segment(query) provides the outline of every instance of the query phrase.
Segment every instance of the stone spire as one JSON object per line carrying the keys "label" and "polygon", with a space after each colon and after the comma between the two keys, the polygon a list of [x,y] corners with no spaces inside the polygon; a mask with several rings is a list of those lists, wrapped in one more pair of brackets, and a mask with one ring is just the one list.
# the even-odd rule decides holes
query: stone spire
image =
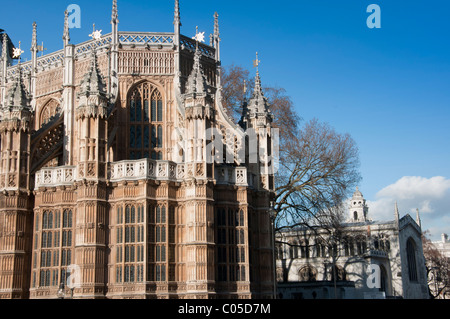
{"label": "stone spire", "polygon": [[2,72],[1,79],[0,84],[1,82],[1,90],[2,100],[0,100],[0,106],[5,106],[6,102],[6,88],[7,76],[8,56],[8,37],[6,33],[6,31],[3,35],[2,44],[2,50],[1,57],[2,63],[1,68]]}
{"label": "stone spire", "polygon": [[217,12],[215,12],[214,17],[214,27],[213,44],[216,50],[216,61],[220,61],[220,43],[221,39],[220,39],[219,20],[218,18],[219,16]]}
{"label": "stone spire", "polygon": [[33,31],[32,36],[31,51],[36,50],[37,50],[37,26],[36,22],[33,22]]}
{"label": "stone spire", "polygon": [[398,204],[399,203],[395,202],[395,207],[394,211],[395,219],[396,223],[398,223],[400,218],[400,215],[398,207]]}
{"label": "stone spire", "polygon": [[36,96],[36,87],[37,59],[38,50],[37,37],[37,25],[35,21],[33,24],[32,42],[31,44],[32,62],[31,79],[30,88],[30,92],[32,99],[32,106],[34,109],[36,102],[35,98]]}
{"label": "stone spire", "polygon": [[201,57],[201,53],[199,49],[197,43],[197,47],[194,56],[194,64],[193,69],[191,73],[188,78],[186,86],[186,94],[207,94],[208,86],[201,63],[200,59]]}
{"label": "stone spire", "polygon": [[95,50],[92,51],[91,65],[90,69],[85,75],[80,86],[80,92],[77,94],[80,101],[77,111],[77,117],[81,115],[92,116],[97,115],[101,117],[106,116],[107,100],[106,85],[99,70]]}
{"label": "stone spire", "polygon": [[112,13],[112,18],[111,23],[113,24],[117,24],[119,22],[118,19],[118,11],[117,0],[113,0]]}
{"label": "stone spire", "polygon": [[118,93],[118,54],[120,42],[119,39],[118,23],[119,25],[118,13],[118,9],[117,0],[113,0],[111,25],[112,27],[111,38],[112,36],[111,46],[110,65],[110,69],[109,86],[108,86],[110,98],[114,101],[117,97]]}
{"label": "stone spire", "polygon": [[182,25],[181,22],[181,18],[180,11],[179,0],[175,0],[174,18],[174,22],[175,28],[177,28],[177,26],[179,31],[179,27]]}
{"label": "stone spire", "polygon": [[416,209],[416,221],[417,225],[421,228],[421,222],[419,210],[420,209]]}
{"label": "stone spire", "polygon": [[266,114],[270,113],[268,101],[264,94],[261,83],[261,80],[259,70],[259,65],[260,61],[258,59],[258,52],[255,59],[254,64],[256,68],[255,84],[252,98],[250,99],[248,108],[252,115],[261,114]]}
{"label": "stone spire", "polygon": [[219,38],[220,34],[219,29],[219,22],[218,18],[219,16],[217,12],[215,12],[214,17],[214,36],[217,38]]}
{"label": "stone spire", "polygon": [[242,107],[241,118],[238,124],[245,130],[247,129],[248,120],[249,116],[248,101],[246,96],[247,92],[247,82],[248,81],[244,80],[243,97]]}
{"label": "stone spire", "polygon": [[29,105],[30,101],[29,95],[22,80],[22,71],[20,67],[18,69],[18,74],[11,87],[8,91],[6,98],[6,107],[10,110],[14,109],[23,110],[31,110]]}
{"label": "stone spire", "polygon": [[3,33],[2,46],[2,59],[6,59],[7,57],[7,50],[8,38],[6,33],[7,32]]}
{"label": "stone spire", "polygon": [[80,94],[84,94],[93,95],[98,94],[106,96],[106,86],[101,75],[98,67],[97,56],[94,49],[91,54],[91,66],[89,70],[85,75],[83,80],[81,84]]}
{"label": "stone spire", "polygon": [[2,58],[3,62],[5,62],[7,61],[7,57],[8,37],[6,33],[7,32],[3,33],[2,44]]}
{"label": "stone spire", "polygon": [[63,36],[64,46],[66,46],[69,44],[70,40],[69,23],[68,19],[69,17],[69,13],[66,9],[65,14],[64,25],[64,29]]}
{"label": "stone spire", "polygon": [[31,99],[22,80],[22,71],[19,66],[17,76],[9,89],[5,100],[5,104],[0,113],[1,120],[0,127],[0,131],[8,130],[19,131],[17,130],[28,131],[30,128],[32,110],[30,105]]}

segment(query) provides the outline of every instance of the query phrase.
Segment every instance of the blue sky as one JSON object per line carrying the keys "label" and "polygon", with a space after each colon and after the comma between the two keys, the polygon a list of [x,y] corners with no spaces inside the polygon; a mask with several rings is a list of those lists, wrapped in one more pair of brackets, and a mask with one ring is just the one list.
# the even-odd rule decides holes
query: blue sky
{"label": "blue sky", "polygon": [[[300,116],[306,120],[316,118],[333,126],[338,132],[351,134],[360,149],[361,171],[363,179],[360,188],[371,206],[371,214],[374,219],[393,219],[393,202],[398,201],[401,214],[410,213],[415,217],[415,209],[420,207],[423,228],[431,231],[434,239],[439,238],[442,231],[450,234],[450,107],[450,28],[448,21],[450,1],[426,0],[401,1],[371,0],[258,1],[254,0],[238,1],[189,1],[181,0],[182,34],[194,36],[196,26],[207,35],[213,32],[213,15],[216,10],[219,14],[221,33],[222,61],[224,65],[236,64],[252,69],[252,62],[258,50],[263,84],[285,88],[292,99]],[[37,1],[24,0],[19,3],[2,1],[0,15],[0,27],[8,32],[16,45],[21,40],[25,58],[30,58],[29,48],[33,21],[38,22],[38,42],[43,42],[49,53],[62,48],[63,12],[70,3],[78,4],[81,8],[82,28],[71,30],[71,43],[78,43],[88,40],[94,23],[104,34],[110,32],[111,0],[89,1],[84,0],[56,1],[43,0]],[[173,31],[173,0],[157,1],[119,0],[119,29],[123,31]],[[381,7],[381,29],[369,29],[366,24],[368,6],[373,3]]]}

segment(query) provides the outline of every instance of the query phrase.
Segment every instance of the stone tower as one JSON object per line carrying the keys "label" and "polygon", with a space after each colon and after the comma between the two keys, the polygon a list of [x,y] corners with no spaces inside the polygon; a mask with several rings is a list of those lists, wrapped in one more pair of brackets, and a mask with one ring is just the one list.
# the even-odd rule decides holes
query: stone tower
{"label": "stone tower", "polygon": [[11,298],[25,298],[29,296],[30,267],[33,213],[33,200],[31,192],[30,165],[30,145],[33,113],[30,104],[30,98],[22,80],[22,73],[19,71],[7,94],[4,105],[1,110],[0,134],[1,146],[0,189],[0,252],[0,278],[2,297]]}
{"label": "stone tower", "polygon": [[368,207],[362,193],[360,192],[358,186],[356,190],[354,193],[350,203],[350,214],[349,221],[354,222],[365,222],[369,221],[368,212]]}

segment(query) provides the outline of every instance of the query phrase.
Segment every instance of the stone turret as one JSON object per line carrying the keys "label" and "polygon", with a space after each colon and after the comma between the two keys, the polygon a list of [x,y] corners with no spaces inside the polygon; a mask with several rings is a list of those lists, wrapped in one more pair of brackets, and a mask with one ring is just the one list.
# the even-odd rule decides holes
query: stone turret
{"label": "stone turret", "polygon": [[80,91],[77,97],[79,101],[75,116],[77,122],[78,128],[79,157],[78,161],[80,166],[79,177],[105,179],[106,143],[106,131],[107,101],[106,86],[98,68],[96,54],[93,53],[91,59],[91,65],[89,70],[85,75],[80,87]]}
{"label": "stone turret", "polygon": [[85,116],[97,116],[104,118],[107,112],[107,104],[108,100],[106,92],[106,85],[100,72],[98,67],[96,54],[93,51],[91,61],[91,66],[88,72],[86,73],[80,86],[80,92],[78,93],[79,103],[76,112],[76,117]]}
{"label": "stone turret", "polygon": [[349,221],[354,222],[365,222],[369,221],[368,214],[368,206],[366,205],[366,201],[363,196],[358,187],[357,187],[352,197],[350,207],[350,216]]}
{"label": "stone turret", "polygon": [[29,94],[26,89],[22,79],[22,74],[19,66],[19,71],[18,75],[14,81],[8,92],[6,96],[6,106],[3,111],[7,110],[11,111],[15,110],[26,111],[30,112],[31,110],[29,103],[30,103],[30,98]]}
{"label": "stone turret", "polygon": [[17,77],[8,90],[5,105],[1,110],[2,118],[0,125],[1,155],[0,176],[0,218],[3,222],[2,235],[0,239],[0,264],[2,268],[0,272],[0,280],[3,284],[1,293],[3,298],[23,298],[27,296],[29,287],[32,231],[31,227],[33,218],[31,204],[30,167],[31,121],[32,111],[30,105],[30,97],[22,81],[22,75],[19,64],[19,71]]}
{"label": "stone turret", "polygon": [[201,53],[197,45],[194,57],[194,65],[191,73],[187,80],[186,89],[186,94],[185,92],[186,97],[193,96],[191,97],[201,96],[205,96],[208,92],[209,87],[200,61],[201,57]]}
{"label": "stone turret", "polygon": [[18,72],[16,77],[6,93],[4,105],[0,112],[0,128],[2,160],[2,176],[0,184],[0,188],[19,188],[28,189],[29,185],[28,181],[30,148],[30,138],[33,112],[31,106],[31,97],[25,86],[22,77],[22,70],[20,64],[18,66]]}
{"label": "stone turret", "polygon": [[258,183],[260,188],[270,191],[274,189],[274,175],[276,167],[276,149],[275,144],[279,138],[275,135],[277,131],[272,128],[273,118],[268,101],[264,94],[261,83],[261,80],[258,67],[260,62],[257,55],[254,65],[257,68],[255,80],[255,84],[252,96],[248,101],[244,100],[243,105],[242,117],[239,124],[247,133],[249,141],[248,143],[249,155],[246,160],[249,165],[249,171],[259,179]]}
{"label": "stone turret", "polygon": [[[256,73],[254,90],[252,96],[248,102],[245,109],[247,120],[249,123],[249,127],[257,128],[258,127],[269,127],[273,121],[273,116],[270,110],[270,107],[267,98],[264,96],[259,69],[257,69]],[[255,61],[255,66],[258,67],[260,62],[257,57]]]}

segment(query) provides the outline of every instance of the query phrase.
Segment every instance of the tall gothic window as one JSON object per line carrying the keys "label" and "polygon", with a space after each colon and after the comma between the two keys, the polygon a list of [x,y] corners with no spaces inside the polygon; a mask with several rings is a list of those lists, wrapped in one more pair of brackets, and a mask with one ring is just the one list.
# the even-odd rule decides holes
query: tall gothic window
{"label": "tall gothic window", "polygon": [[149,83],[145,82],[134,89],[130,95],[128,103],[129,103],[129,159],[133,160],[135,159],[150,158],[156,160],[163,160],[163,137],[164,115],[163,100],[160,91]]}
{"label": "tall gothic window", "polygon": [[221,282],[230,281],[247,281],[246,267],[247,261],[245,231],[246,223],[244,210],[240,209],[231,209],[219,208],[216,210],[217,230],[216,228],[217,238],[216,252],[217,260],[217,281]]}
{"label": "tall gothic window", "polygon": [[411,282],[417,282],[418,280],[417,268],[416,255],[416,246],[412,238],[408,238],[406,250],[407,254],[408,266],[409,278]]}
{"label": "tall gothic window", "polygon": [[33,264],[32,287],[58,287],[60,283],[66,281],[67,267],[73,264],[72,252],[74,248],[73,233],[73,214],[71,209],[63,209],[62,212],[59,210],[44,210],[41,215],[37,214],[35,220],[35,232],[33,250]]}
{"label": "tall gothic window", "polygon": [[144,206],[140,204],[134,205],[116,206],[116,245],[115,250],[116,268],[115,272],[116,278],[116,283],[128,283],[143,282],[144,280],[144,221]]}

